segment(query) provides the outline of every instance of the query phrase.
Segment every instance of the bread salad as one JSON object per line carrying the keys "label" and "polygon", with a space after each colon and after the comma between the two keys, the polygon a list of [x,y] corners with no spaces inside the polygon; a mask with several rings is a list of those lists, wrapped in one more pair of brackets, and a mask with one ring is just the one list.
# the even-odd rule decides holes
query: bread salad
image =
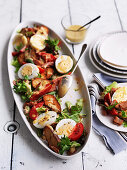
{"label": "bread salad", "polygon": [[112,121],[115,125],[119,126],[124,125],[122,126],[127,127],[127,87],[122,86],[118,86],[120,85],[116,82],[113,82],[113,83],[106,87],[102,94],[101,99],[99,99],[99,102],[102,107],[103,105],[102,114],[106,116],[111,116],[113,117],[113,121]]}
{"label": "bread salad", "polygon": [[15,72],[16,78],[13,82],[14,86],[13,88],[15,93],[19,94],[21,96],[21,100],[24,101],[23,109],[26,117],[31,125],[35,130],[37,134],[42,140],[46,141],[48,145],[54,152],[62,154],[65,152],[67,154],[73,154],[77,148],[84,144],[85,137],[84,126],[82,122],[84,116],[81,112],[83,107],[83,99],[77,99],[77,102],[73,105],[68,101],[64,102],[66,107],[62,110],[61,106],[62,101],[59,97],[57,91],[59,82],[62,76],[66,74],[70,74],[73,66],[73,61],[71,57],[67,55],[60,55],[61,44],[59,40],[49,37],[49,29],[43,25],[39,26],[35,24],[32,28],[26,27],[19,30],[13,40],[13,44],[14,50],[12,53],[13,59],[12,64],[15,68]]}

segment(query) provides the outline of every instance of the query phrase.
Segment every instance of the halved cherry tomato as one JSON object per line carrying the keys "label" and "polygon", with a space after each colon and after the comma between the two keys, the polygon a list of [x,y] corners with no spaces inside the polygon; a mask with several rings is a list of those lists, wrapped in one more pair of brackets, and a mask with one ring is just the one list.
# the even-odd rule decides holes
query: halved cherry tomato
{"label": "halved cherry tomato", "polygon": [[48,93],[52,86],[52,84],[48,83],[50,84],[47,84],[43,90],[39,91],[36,92],[38,93],[33,94],[30,99],[32,101],[36,100],[45,94]]}
{"label": "halved cherry tomato", "polygon": [[77,123],[74,127],[71,134],[68,136],[70,140],[75,141],[79,139],[83,133],[84,127],[82,123]]}
{"label": "halved cherry tomato", "polygon": [[43,106],[44,102],[39,102],[41,103],[38,103],[32,107],[29,113],[29,117],[33,120],[35,120],[38,116],[38,112],[37,114],[36,108],[39,108]]}
{"label": "halved cherry tomato", "polygon": [[44,73],[45,69],[42,68],[38,66],[39,71],[40,75],[42,73]]}

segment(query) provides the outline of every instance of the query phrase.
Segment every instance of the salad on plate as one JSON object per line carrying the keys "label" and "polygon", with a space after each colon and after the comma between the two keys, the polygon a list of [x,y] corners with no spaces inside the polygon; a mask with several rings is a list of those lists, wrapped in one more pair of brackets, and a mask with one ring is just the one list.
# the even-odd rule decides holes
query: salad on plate
{"label": "salad on plate", "polygon": [[12,54],[13,57],[12,64],[15,68],[15,79],[13,82],[13,88],[14,92],[20,95],[21,99],[24,103],[23,107],[23,111],[26,117],[30,124],[36,131],[38,136],[47,143],[50,149],[57,153],[62,154],[65,152],[69,155],[75,153],[77,149],[84,144],[86,134],[84,128],[82,121],[85,114],[82,113],[83,106],[83,102],[84,102],[82,98],[78,99],[74,105],[69,101],[65,101],[65,108],[62,108],[62,99],[58,95],[58,85],[61,78],[66,74],[70,74],[73,67],[73,60],[70,56],[66,55],[60,55],[59,51],[61,50],[61,42],[57,39],[52,39],[49,35],[49,29],[42,25],[35,25],[32,27],[25,27],[18,31],[13,40],[13,44],[14,50]]}
{"label": "salad on plate", "polygon": [[99,100],[99,105],[103,106],[102,107],[102,111],[101,109],[103,116],[113,117],[112,118],[112,123],[116,125],[116,126],[120,126],[127,127],[127,87],[125,83],[121,83],[113,82],[113,83],[106,87],[104,91],[103,91],[101,96]]}

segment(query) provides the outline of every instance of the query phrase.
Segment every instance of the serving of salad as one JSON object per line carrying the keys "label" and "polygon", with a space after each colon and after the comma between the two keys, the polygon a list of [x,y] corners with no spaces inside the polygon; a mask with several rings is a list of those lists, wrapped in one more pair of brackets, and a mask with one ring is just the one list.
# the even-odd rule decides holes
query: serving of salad
{"label": "serving of salad", "polygon": [[69,101],[64,102],[66,107],[63,110],[62,105],[62,99],[58,95],[58,84],[62,77],[66,74],[70,74],[73,67],[73,61],[71,57],[67,55],[60,55],[59,52],[61,49],[61,42],[57,39],[52,39],[49,35],[49,29],[42,25],[35,25],[32,27],[25,27],[18,31],[13,40],[13,44],[14,50],[12,53],[13,59],[12,64],[15,68],[15,76],[16,78],[13,82],[13,88],[14,92],[20,95],[21,99],[24,103],[23,107],[23,111],[25,115],[31,126],[35,128],[38,136],[43,140],[46,141],[50,149],[57,153],[62,154],[65,152],[70,155],[76,152],[77,148],[84,144],[86,134],[84,130],[84,126],[82,122],[83,118],[85,115],[81,113],[83,108],[83,99],[77,99],[76,103],[73,104]]}
{"label": "serving of salad", "polygon": [[103,91],[100,99],[99,100],[99,105],[103,106],[102,113],[104,116],[109,116],[113,117],[112,122],[114,124],[118,126],[120,126],[127,127],[127,87],[123,84],[118,84],[117,82],[113,82],[113,83],[106,87],[104,91]]}

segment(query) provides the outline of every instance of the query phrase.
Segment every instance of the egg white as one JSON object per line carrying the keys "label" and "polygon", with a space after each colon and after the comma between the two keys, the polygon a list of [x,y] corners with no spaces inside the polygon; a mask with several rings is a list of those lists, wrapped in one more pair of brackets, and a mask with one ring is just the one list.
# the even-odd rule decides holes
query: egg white
{"label": "egg white", "polygon": [[24,79],[24,77],[21,72],[22,72],[22,70],[26,65],[27,67],[27,65],[32,67],[32,74],[28,76],[28,79],[30,79],[34,78],[38,76],[39,70],[38,68],[35,64],[29,63],[22,65],[18,71],[18,76],[20,79]]}
{"label": "egg white", "polygon": [[33,125],[37,128],[41,129],[45,127],[46,125],[50,125],[56,121],[57,113],[53,111],[48,111],[48,112],[40,114],[33,122]]}
{"label": "egg white", "polygon": [[26,46],[28,42],[26,36],[24,36],[24,35],[20,33],[16,35],[13,40],[13,46],[15,50],[17,50],[17,46],[22,45],[24,48],[25,44]]}
{"label": "egg white", "polygon": [[44,49],[45,47],[45,43],[46,37],[44,35],[37,34],[33,35],[30,39],[30,43],[31,47],[33,47],[35,49],[39,51]]}
{"label": "egg white", "polygon": [[[73,65],[73,61],[71,57],[70,56],[64,55],[62,55],[58,57],[55,62],[55,66],[58,72],[61,73],[66,73],[70,71],[72,69]],[[64,71],[59,68],[58,65],[60,62],[65,61],[66,61],[68,57],[69,57],[70,61],[70,65],[68,69],[66,67],[66,71],[65,69]]]}
{"label": "egg white", "polygon": [[[56,134],[60,137],[58,138],[62,138],[65,134],[63,134],[59,135],[58,132],[59,128],[65,125],[66,124],[67,125],[68,124],[72,125],[73,128],[76,124],[76,122],[74,120],[70,119],[63,119],[57,124],[56,129]],[[66,131],[69,129],[62,129]],[[68,135],[69,135],[69,134],[68,133]]]}
{"label": "egg white", "polygon": [[115,100],[119,103],[120,102],[127,101],[127,87],[119,87],[115,92],[112,97],[112,101]]}

